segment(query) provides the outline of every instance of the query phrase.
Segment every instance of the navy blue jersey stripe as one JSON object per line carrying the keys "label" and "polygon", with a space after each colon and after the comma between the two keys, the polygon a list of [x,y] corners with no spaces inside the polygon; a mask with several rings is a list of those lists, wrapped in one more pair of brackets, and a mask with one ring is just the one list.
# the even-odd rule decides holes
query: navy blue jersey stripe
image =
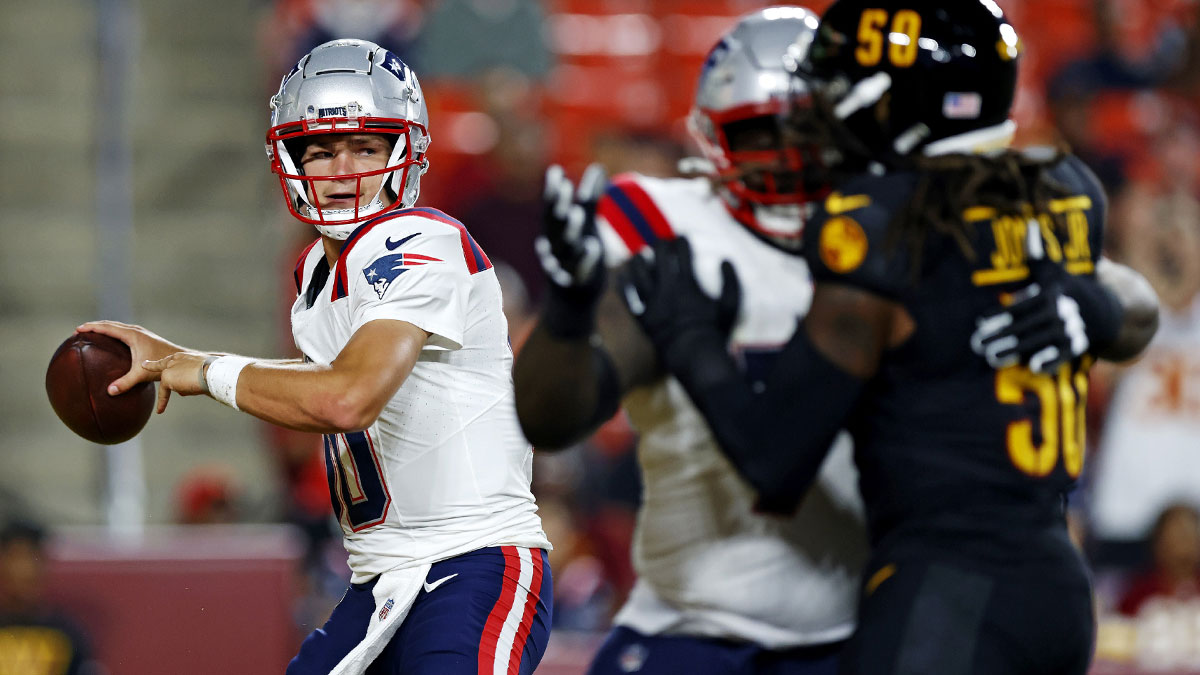
{"label": "navy blue jersey stripe", "polygon": [[637,231],[647,245],[652,245],[659,240],[649,222],[619,185],[613,184],[606,191],[607,195],[620,209]]}

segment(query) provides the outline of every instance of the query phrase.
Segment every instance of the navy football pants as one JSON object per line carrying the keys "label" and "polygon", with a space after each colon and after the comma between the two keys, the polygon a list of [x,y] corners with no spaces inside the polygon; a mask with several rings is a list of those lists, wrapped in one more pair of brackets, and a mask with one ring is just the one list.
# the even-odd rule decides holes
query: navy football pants
{"label": "navy football pants", "polygon": [[[425,580],[436,585],[431,591],[421,590],[396,634],[367,671],[369,675],[529,675],[541,660],[549,635],[552,607],[552,577],[545,550],[506,546],[482,549],[433,564]],[[375,609],[374,581],[351,586],[324,626],[308,636],[287,669],[287,675],[325,675],[362,640]],[[526,586],[521,583],[522,576],[529,580]]]}

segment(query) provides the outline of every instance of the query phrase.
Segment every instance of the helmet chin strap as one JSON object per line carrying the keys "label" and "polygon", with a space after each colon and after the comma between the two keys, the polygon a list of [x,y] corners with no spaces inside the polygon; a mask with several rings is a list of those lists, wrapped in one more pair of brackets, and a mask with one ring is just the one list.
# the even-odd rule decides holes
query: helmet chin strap
{"label": "helmet chin strap", "polygon": [[378,197],[383,190],[382,186],[373,199],[367,205],[356,208],[342,209],[319,209],[314,206],[302,206],[308,213],[308,217],[318,221],[322,219],[328,224],[314,224],[321,234],[339,240],[344,240],[362,222],[355,219],[374,215],[384,210],[387,205]]}

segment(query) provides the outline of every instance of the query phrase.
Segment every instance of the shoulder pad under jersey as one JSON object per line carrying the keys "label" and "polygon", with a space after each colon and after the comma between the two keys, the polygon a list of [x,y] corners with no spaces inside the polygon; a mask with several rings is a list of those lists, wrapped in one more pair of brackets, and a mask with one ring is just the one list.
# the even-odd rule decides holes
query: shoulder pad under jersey
{"label": "shoulder pad under jersey", "polygon": [[824,200],[814,217],[805,228],[804,254],[815,282],[832,281],[860,287],[889,298],[897,298],[904,287],[912,281],[907,252],[902,244],[890,245],[888,233],[897,213],[907,204],[917,180],[915,173],[897,173],[884,176],[858,176],[846,182]]}
{"label": "shoulder pad under jersey", "polygon": [[[633,255],[661,240],[675,239],[676,234],[663,209],[657,201],[657,193],[667,188],[669,181],[650,178],[634,173],[623,173],[613,177],[597,205],[598,227],[608,229],[601,234],[605,240],[614,244],[619,240],[628,255]],[[610,256],[609,264],[623,259],[626,255]]]}

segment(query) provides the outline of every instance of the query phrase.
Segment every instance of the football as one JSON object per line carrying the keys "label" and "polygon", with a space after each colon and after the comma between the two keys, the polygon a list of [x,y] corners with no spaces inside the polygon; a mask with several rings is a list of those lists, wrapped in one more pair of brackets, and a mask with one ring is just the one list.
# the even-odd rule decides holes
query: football
{"label": "football", "polygon": [[76,333],[62,343],[51,357],[45,380],[47,394],[54,411],[64,424],[81,437],[98,444],[114,444],[126,441],[137,435],[146,424],[155,406],[156,396],[152,383],[145,382],[118,396],[110,396],[106,391],[109,384],[127,372],[131,366],[131,353],[127,345],[116,339],[97,333]]}

